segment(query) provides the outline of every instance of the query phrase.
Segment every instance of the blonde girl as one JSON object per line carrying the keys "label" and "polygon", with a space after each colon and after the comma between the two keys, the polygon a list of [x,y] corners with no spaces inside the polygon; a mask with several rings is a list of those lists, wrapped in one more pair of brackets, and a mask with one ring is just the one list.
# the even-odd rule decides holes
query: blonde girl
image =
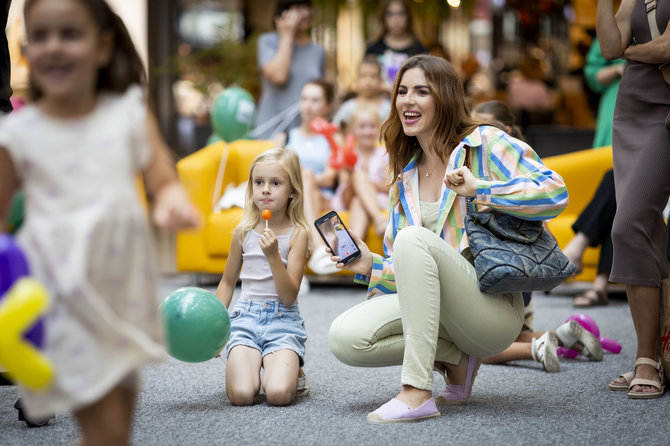
{"label": "blonde girl", "polygon": [[[232,405],[251,405],[261,386],[269,404],[281,406],[290,404],[296,396],[305,395],[309,389],[303,370],[306,336],[304,321],[299,313],[297,298],[308,252],[310,228],[304,216],[303,203],[303,188],[299,159],[295,152],[280,147],[263,152],[253,162],[250,169],[244,212],[241,222],[234,231],[227,264],[216,293],[219,298],[229,309],[237,280],[241,280],[241,294],[231,311],[231,333],[226,352],[226,393]],[[265,210],[272,212],[268,229],[260,214]],[[264,369],[262,384],[260,377],[260,368]]]}

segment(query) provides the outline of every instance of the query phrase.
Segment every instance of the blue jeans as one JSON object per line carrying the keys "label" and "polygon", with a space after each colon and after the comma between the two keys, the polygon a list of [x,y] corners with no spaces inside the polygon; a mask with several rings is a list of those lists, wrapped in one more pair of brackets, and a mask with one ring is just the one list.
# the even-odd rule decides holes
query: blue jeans
{"label": "blue jeans", "polygon": [[298,355],[300,366],[304,366],[305,343],[307,339],[304,320],[300,315],[297,304],[286,306],[279,302],[256,301],[246,300],[238,300],[230,313],[231,325],[231,333],[226,349],[226,358],[230,353],[231,349],[238,345],[242,345],[257,349],[263,357],[271,353],[285,349],[293,351]]}

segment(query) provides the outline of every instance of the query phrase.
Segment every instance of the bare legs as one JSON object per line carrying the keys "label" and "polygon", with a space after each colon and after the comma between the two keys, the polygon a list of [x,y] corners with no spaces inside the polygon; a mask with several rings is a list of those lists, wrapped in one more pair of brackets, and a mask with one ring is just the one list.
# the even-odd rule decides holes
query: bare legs
{"label": "bare legs", "polygon": [[257,349],[245,346],[239,345],[231,349],[226,366],[226,393],[232,405],[251,405],[261,386],[260,373],[261,365],[264,370],[262,385],[268,404],[278,406],[284,406],[292,403],[296,394],[299,370],[299,359],[297,354],[290,350],[280,350],[261,358],[261,354]]}
{"label": "bare legs", "polygon": [[572,239],[571,239],[563,250],[563,252],[576,267],[575,274],[579,274],[582,269],[582,258],[590,242],[584,233],[578,231]]}
{"label": "bare legs", "polygon": [[[583,295],[577,296],[573,301],[574,307],[584,307],[596,305],[604,305],[608,303],[608,296],[607,291],[609,283],[609,272],[602,272],[597,275],[592,284],[590,289],[586,291]],[[591,242],[583,232],[577,232],[563,250],[564,254],[576,265],[576,275],[582,271],[582,259],[585,251]]]}
{"label": "bare legs", "polygon": [[[660,288],[652,287],[644,287],[627,285],[626,290],[632,317],[637,335],[637,358],[645,357],[657,361],[658,357],[657,344],[659,336],[659,328],[658,323],[660,316],[659,312],[660,302]],[[658,373],[653,367],[646,365],[639,365],[635,372],[635,377],[657,381],[659,378]],[[633,386],[632,392],[653,392],[658,390],[650,386]]]}
{"label": "bare legs", "polygon": [[377,196],[378,192],[366,173],[359,169],[355,169],[351,174],[349,178],[349,186],[344,193],[345,203],[349,203],[348,207],[350,211],[349,230],[359,238],[364,239],[368,229],[369,224],[372,222],[378,235],[383,235],[386,225],[387,220],[382,209],[377,202]]}
{"label": "bare legs", "polygon": [[260,389],[260,371],[262,363],[261,353],[257,349],[240,345],[232,348],[227,359],[226,366],[226,393],[232,405],[252,405],[254,398]]}
{"label": "bare legs", "polygon": [[[516,360],[526,360],[533,359],[532,352],[532,347],[531,343],[533,338],[539,339],[545,332],[544,330],[540,332],[521,332],[513,344],[502,352],[496,355],[490,357],[484,358],[482,362],[485,364],[498,364]],[[577,351],[581,351],[584,347],[578,343],[575,343],[571,348]],[[563,342],[557,337],[558,345],[563,346]],[[556,331],[552,330],[551,332],[556,335]]]}
{"label": "bare legs", "polygon": [[86,407],[74,412],[75,417],[81,429],[82,437],[79,444],[83,446],[92,445],[116,445],[128,445],[130,441],[132,422],[135,407],[137,391],[135,387],[124,384],[119,384],[99,400]]}

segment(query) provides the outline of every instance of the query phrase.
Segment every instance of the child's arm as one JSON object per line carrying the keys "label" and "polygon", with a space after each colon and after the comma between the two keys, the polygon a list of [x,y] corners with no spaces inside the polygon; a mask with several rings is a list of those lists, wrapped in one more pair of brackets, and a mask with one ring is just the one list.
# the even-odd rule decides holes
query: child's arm
{"label": "child's arm", "polygon": [[383,182],[375,182],[373,183],[377,192],[389,193],[390,188],[390,184],[386,181],[381,181]]}
{"label": "child's arm", "polygon": [[234,229],[231,245],[224,272],[216,291],[216,295],[227,308],[229,308],[237,281],[239,277],[242,264],[242,229],[238,226]]}
{"label": "child's arm", "polygon": [[335,186],[338,173],[338,171],[333,168],[329,165],[327,165],[322,173],[315,176],[315,180],[316,184],[320,187],[332,188]]}
{"label": "child's arm", "polygon": [[6,149],[0,146],[0,233],[5,232],[5,223],[7,220],[9,209],[13,195],[16,189],[18,181],[13,164]]}
{"label": "child's arm", "polygon": [[153,216],[154,222],[159,226],[173,229],[199,226],[201,216],[191,202],[185,190],[179,182],[177,174],[165,143],[159,131],[158,126],[152,114],[148,110],[147,115],[147,127],[149,140],[152,151],[151,160],[144,171],[145,184],[149,193],[154,197],[155,201]]}
{"label": "child's arm", "polygon": [[308,242],[308,233],[301,227],[296,227],[290,241],[288,258],[286,268],[281,260],[278,249],[276,247],[276,239],[273,235],[273,243],[264,247],[262,243],[261,246],[268,259],[273,276],[276,290],[281,303],[287,306],[294,304],[298,294],[301,280],[304,272],[307,254]]}

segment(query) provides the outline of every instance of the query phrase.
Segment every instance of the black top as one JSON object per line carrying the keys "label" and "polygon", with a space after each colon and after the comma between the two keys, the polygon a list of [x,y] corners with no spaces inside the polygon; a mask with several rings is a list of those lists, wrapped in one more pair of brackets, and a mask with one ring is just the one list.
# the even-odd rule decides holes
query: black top
{"label": "black top", "polygon": [[417,41],[405,48],[399,49],[394,49],[390,47],[384,42],[383,37],[366,48],[366,55],[371,54],[376,56],[381,64],[383,81],[387,84],[393,84],[400,68],[409,57],[419,54],[424,54],[428,51]]}
{"label": "black top", "polygon": [[379,40],[369,45],[366,50],[366,54],[383,55],[387,51],[391,51],[395,53],[407,55],[407,58],[419,54],[423,54],[427,53],[427,50],[420,42],[416,41],[408,47],[399,49],[390,48],[384,41],[382,37]]}

